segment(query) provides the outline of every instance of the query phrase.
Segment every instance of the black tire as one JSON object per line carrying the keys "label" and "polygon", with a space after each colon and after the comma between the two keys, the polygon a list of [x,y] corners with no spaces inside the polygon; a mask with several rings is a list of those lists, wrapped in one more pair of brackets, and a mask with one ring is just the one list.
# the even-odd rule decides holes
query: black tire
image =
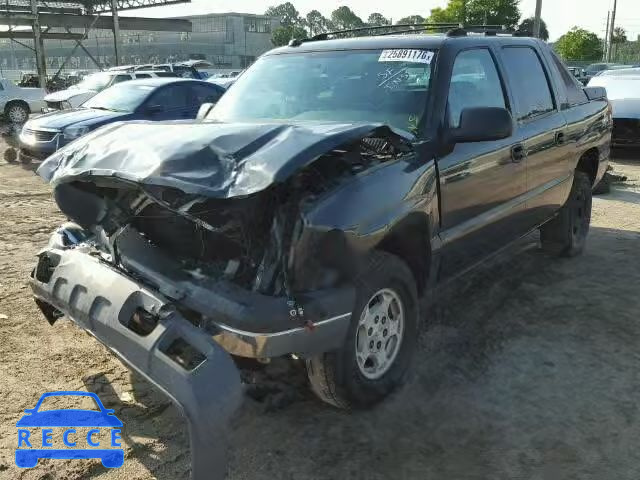
{"label": "black tire", "polygon": [[10,123],[19,124],[26,122],[28,120],[30,112],[28,104],[23,101],[10,101],[5,107],[4,115],[8,119]]}
{"label": "black tire", "polygon": [[28,165],[31,164],[32,160],[32,158],[28,155],[24,154],[23,152],[19,151],[18,154],[18,158],[20,163],[24,165]]}
{"label": "black tire", "polygon": [[7,163],[16,163],[17,161],[18,155],[16,149],[10,147],[5,150],[3,155],[4,159]]}
{"label": "black tire", "polygon": [[611,188],[611,183],[612,179],[610,173],[606,172],[603,177],[593,190],[594,195],[606,194],[610,192]]}
{"label": "black tire", "polygon": [[[396,256],[380,251],[374,251],[356,282],[356,300],[347,337],[343,346],[338,350],[322,354],[307,360],[307,371],[312,389],[319,398],[328,403],[343,409],[366,408],[379,402],[404,383],[415,350],[418,327],[418,301],[415,280],[407,265]],[[361,315],[374,296],[382,290],[394,293],[401,303],[403,314],[403,333],[397,347],[397,351],[387,370],[377,379],[368,378],[363,374],[356,358],[356,343]],[[393,322],[390,314],[389,325]]]}
{"label": "black tire", "polygon": [[576,170],[569,197],[557,216],[552,220],[543,225],[540,229],[540,237],[543,250],[550,254],[559,256],[572,257],[582,253],[585,246],[590,224],[592,203],[592,187],[591,182],[587,174]]}

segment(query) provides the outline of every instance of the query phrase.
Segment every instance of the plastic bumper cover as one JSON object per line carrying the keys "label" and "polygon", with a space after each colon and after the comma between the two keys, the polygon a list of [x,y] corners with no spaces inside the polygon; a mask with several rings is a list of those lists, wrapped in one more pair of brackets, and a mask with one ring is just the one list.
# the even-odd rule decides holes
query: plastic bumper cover
{"label": "plastic bumper cover", "polygon": [[[79,325],[108,347],[130,366],[167,395],[181,410],[188,421],[192,456],[192,479],[223,479],[226,473],[226,431],[230,418],[241,403],[242,393],[239,373],[229,355],[206,333],[195,327],[174,310],[166,307],[164,299],[111,269],[101,265],[96,261],[92,268],[77,276],[76,262],[87,255],[72,251],[58,251],[64,255],[46,283],[33,278],[30,283],[39,305],[50,322],[54,321],[49,305],[67,314]],[[126,326],[125,317],[130,317],[139,307],[158,315],[160,319],[154,329],[146,335],[136,333]],[[193,363],[176,357],[177,350],[195,352]]]}

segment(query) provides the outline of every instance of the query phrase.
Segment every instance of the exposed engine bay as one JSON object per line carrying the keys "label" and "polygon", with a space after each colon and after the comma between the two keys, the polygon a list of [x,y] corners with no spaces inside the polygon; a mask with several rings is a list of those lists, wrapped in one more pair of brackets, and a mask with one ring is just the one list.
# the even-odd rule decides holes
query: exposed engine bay
{"label": "exposed engine bay", "polygon": [[[118,237],[124,228],[132,228],[148,242],[181,264],[182,270],[194,278],[226,279],[245,289],[268,295],[289,297],[310,288],[309,282],[296,282],[295,271],[294,244],[305,229],[305,214],[326,193],[378,165],[407,155],[411,150],[410,143],[384,126],[347,128],[339,134],[316,136],[314,144],[300,144],[301,150],[313,155],[318,151],[318,142],[332,148],[311,158],[299,153],[293,156],[300,169],[294,172],[287,163],[255,165],[259,150],[254,151],[251,157],[239,158],[238,151],[249,148],[245,145],[232,150],[224,134],[215,138],[225,143],[226,152],[211,143],[184,152],[184,167],[177,168],[176,158],[171,158],[169,165],[155,165],[156,171],[144,179],[135,178],[138,164],[131,164],[131,170],[104,171],[105,160],[122,165],[123,158],[112,159],[120,152],[105,155],[104,150],[95,150],[94,159],[79,171],[79,164],[87,161],[87,150],[93,150],[97,141],[103,143],[116,133],[104,134],[91,144],[86,142],[69,151],[64,149],[42,165],[40,174],[55,182],[55,196],[60,209],[72,220],[94,235],[95,247],[115,265],[119,265]],[[282,133],[282,127],[269,127],[269,134],[259,125],[259,137],[253,141],[253,148],[258,141],[272,156],[277,148],[272,130]],[[258,171],[257,183],[262,183],[266,173],[281,179],[261,188],[249,185],[247,172]],[[199,155],[210,154],[208,159],[203,158],[198,171],[187,171],[195,153]],[[168,166],[172,171],[170,176],[179,178],[175,186],[158,179]],[[331,286],[341,280],[339,272],[333,272],[322,286]],[[206,178],[202,173],[206,166],[213,171],[217,187],[210,189],[212,177]],[[304,258],[309,259],[328,252],[305,252]],[[230,177],[225,179],[219,178],[221,163]],[[229,167],[229,159],[236,159],[237,165]],[[291,171],[285,179],[282,175],[285,170]],[[192,188],[184,188],[188,181]]]}

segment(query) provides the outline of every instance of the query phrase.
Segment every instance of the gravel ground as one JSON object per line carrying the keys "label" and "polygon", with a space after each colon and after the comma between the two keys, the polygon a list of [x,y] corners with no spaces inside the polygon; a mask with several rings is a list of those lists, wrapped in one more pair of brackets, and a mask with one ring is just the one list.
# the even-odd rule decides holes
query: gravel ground
{"label": "gravel ground", "polygon": [[[615,164],[630,179],[594,201],[592,229],[585,255],[575,259],[553,260],[535,249],[535,238],[524,240],[517,252],[500,257],[445,293],[446,302],[427,315],[412,380],[398,394],[374,410],[349,415],[322,405],[309,394],[299,365],[276,361],[258,376],[254,398],[247,398],[231,432],[229,479],[457,479],[638,479],[640,475],[638,400],[640,393],[640,204],[640,163],[628,158]],[[57,211],[48,187],[29,168],[0,163],[0,479],[188,479],[190,459],[185,425],[176,409],[141,379],[133,377],[116,358],[65,318],[51,328],[36,309],[25,284],[36,253],[63,218]],[[124,423],[125,465],[110,471],[96,461],[41,461],[36,469],[22,470],[14,467],[15,424],[25,408],[31,408],[43,391],[85,389],[96,392]]]}

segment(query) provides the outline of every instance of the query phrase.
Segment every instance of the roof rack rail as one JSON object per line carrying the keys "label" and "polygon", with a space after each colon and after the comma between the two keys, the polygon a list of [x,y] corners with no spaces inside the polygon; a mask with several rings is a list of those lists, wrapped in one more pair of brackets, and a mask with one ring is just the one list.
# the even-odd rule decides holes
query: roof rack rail
{"label": "roof rack rail", "polygon": [[402,24],[379,26],[367,26],[344,30],[321,33],[313,36],[307,39],[292,39],[288,46],[298,46],[305,42],[314,41],[320,41],[338,38],[346,38],[377,35],[378,36],[425,32],[443,32],[448,36],[452,37],[459,36],[465,36],[469,33],[480,34],[484,34],[488,36],[494,36],[500,34],[515,35],[516,32],[501,25],[467,25],[459,23],[424,23],[422,24]]}

